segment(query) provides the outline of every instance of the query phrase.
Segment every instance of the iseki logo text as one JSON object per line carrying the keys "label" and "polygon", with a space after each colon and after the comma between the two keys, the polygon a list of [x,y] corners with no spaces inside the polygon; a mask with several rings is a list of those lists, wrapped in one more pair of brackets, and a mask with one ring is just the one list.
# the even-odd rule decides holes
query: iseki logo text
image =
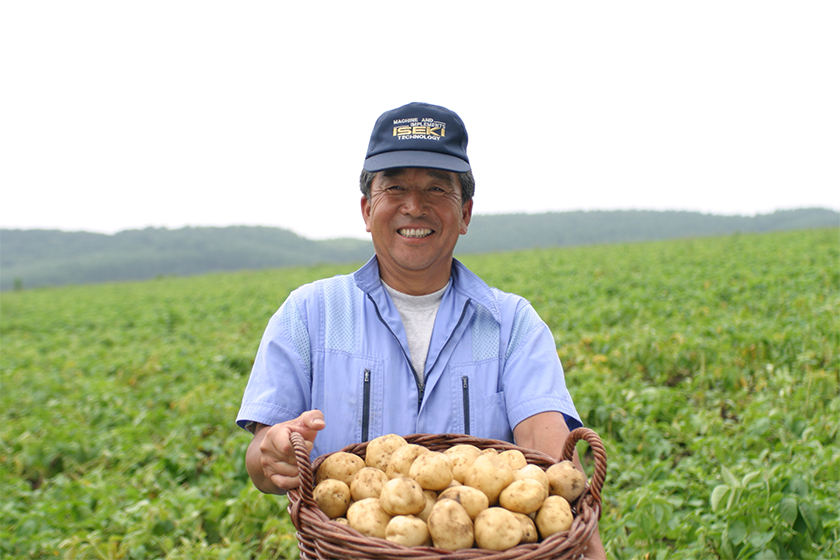
{"label": "iseki logo text", "polygon": [[406,118],[394,120],[392,135],[401,140],[417,139],[438,141],[445,136],[445,129],[446,123],[429,118]]}

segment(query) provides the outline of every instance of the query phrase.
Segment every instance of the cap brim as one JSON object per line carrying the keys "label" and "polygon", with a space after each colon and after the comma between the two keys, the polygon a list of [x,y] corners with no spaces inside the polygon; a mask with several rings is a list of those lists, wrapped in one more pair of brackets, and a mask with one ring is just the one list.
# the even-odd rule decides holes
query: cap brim
{"label": "cap brim", "polygon": [[387,169],[412,167],[438,169],[460,173],[470,171],[470,164],[460,158],[436,152],[422,151],[401,150],[378,154],[365,159],[364,168],[368,172],[375,172]]}

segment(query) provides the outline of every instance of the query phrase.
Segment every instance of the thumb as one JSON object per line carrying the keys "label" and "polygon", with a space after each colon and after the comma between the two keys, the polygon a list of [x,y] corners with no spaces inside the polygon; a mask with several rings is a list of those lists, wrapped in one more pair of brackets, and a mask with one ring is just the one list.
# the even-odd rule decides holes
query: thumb
{"label": "thumb", "polygon": [[323,414],[320,410],[311,410],[303,413],[293,422],[289,426],[290,430],[300,433],[307,441],[314,441],[317,432],[323,429],[325,425]]}

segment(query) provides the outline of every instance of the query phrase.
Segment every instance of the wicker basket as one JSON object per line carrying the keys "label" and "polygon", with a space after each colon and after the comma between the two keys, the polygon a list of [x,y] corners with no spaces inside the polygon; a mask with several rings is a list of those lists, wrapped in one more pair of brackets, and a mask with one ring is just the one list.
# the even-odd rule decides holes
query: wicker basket
{"label": "wicker basket", "polygon": [[[601,511],[601,491],[606,475],[606,453],[599,436],[588,428],[579,428],[572,431],[565,443],[564,458],[571,459],[577,442],[584,439],[588,442],[594,455],[594,473],[585,491],[572,506],[575,517],[570,530],[553,535],[539,543],[522,544],[502,552],[475,548],[452,551],[430,547],[408,547],[379,538],[365,536],[349,527],[330,520],[313,499],[314,474],[327,455],[319,457],[311,464],[303,437],[296,433],[291,434],[298,462],[301,486],[289,492],[289,514],[296,528],[301,558],[305,560],[385,560],[404,559],[427,560],[564,560],[582,557],[588,542],[596,530]],[[555,462],[550,456],[536,451],[525,449],[503,441],[477,438],[458,434],[417,434],[404,437],[407,442],[424,446],[433,451],[441,451],[456,444],[471,444],[481,449],[494,448],[500,451],[515,449],[522,451],[528,462],[546,469]],[[367,443],[349,445],[341,450],[365,457]]]}

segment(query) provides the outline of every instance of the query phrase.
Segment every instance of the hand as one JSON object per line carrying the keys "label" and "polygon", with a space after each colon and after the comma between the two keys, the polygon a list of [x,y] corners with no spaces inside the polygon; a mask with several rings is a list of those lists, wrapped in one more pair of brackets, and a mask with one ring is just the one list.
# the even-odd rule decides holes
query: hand
{"label": "hand", "polygon": [[[563,417],[559,412],[544,412],[525,419],[513,429],[516,443],[523,447],[539,450],[551,456],[558,461],[564,458],[564,450],[565,442],[569,434],[569,430]],[[606,553],[597,528],[590,541],[584,556],[585,560],[606,560]],[[577,468],[584,471],[576,451],[573,457],[573,462]]]}
{"label": "hand", "polygon": [[307,450],[311,452],[317,432],[325,427],[323,412],[316,410],[311,410],[304,413],[296,419],[271,426],[259,425],[246,455],[246,467],[256,487],[265,493],[285,494],[288,490],[299,487],[297,460],[290,436],[293,431],[301,434],[306,441]]}
{"label": "hand", "polygon": [[606,560],[606,553],[600,537],[599,531],[597,529],[589,542],[589,546],[584,554],[584,560]]}

